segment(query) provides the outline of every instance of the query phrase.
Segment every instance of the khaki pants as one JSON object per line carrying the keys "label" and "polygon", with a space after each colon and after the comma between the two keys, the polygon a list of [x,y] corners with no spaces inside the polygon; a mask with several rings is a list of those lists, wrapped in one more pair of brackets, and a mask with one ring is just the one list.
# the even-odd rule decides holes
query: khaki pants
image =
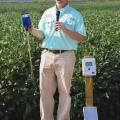
{"label": "khaki pants", "polygon": [[54,108],[54,100],[53,96],[56,90],[56,87],[58,87],[59,97],[59,102],[57,114],[57,120],[70,120],[70,115],[69,115],[71,103],[70,91],[71,83],[72,76],[75,62],[75,58],[74,51],[68,51],[63,53],[57,54],[44,50],[42,53],[41,57],[40,70],[40,106],[41,120],[54,120],[53,114]]}

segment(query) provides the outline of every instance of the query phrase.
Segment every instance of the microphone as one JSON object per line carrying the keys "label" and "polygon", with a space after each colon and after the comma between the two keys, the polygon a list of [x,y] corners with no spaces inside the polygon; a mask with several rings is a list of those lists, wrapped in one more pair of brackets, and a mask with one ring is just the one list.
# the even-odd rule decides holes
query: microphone
{"label": "microphone", "polygon": [[[60,11],[58,9],[56,12],[56,21],[59,21]],[[57,25],[55,28],[55,31],[58,31]]]}
{"label": "microphone", "polygon": [[61,11],[57,10],[56,15],[56,21],[59,21],[60,12]]}

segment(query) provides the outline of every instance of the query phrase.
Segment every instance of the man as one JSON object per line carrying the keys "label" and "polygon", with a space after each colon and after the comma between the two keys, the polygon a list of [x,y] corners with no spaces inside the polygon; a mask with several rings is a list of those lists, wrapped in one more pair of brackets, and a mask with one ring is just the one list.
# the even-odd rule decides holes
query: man
{"label": "man", "polygon": [[[70,111],[71,101],[70,92],[71,82],[75,61],[75,57],[74,52],[77,48],[77,43],[82,42],[86,39],[86,34],[84,25],[83,18],[79,12],[73,8],[68,5],[69,0],[56,0],[56,5],[50,9],[46,10],[42,16],[38,26],[40,32],[41,30],[43,34],[44,33],[45,38],[44,38],[42,46],[43,50],[41,55],[40,72],[40,104],[41,120],[54,120],[53,114],[54,108],[54,99],[53,97],[56,90],[56,88],[58,88],[59,96],[59,102],[57,114],[57,120],[70,120],[70,114],[69,116]],[[35,34],[35,30],[32,26],[32,28],[28,30],[34,35],[36,36],[40,33]],[[57,11],[60,11],[60,16],[59,14]]]}

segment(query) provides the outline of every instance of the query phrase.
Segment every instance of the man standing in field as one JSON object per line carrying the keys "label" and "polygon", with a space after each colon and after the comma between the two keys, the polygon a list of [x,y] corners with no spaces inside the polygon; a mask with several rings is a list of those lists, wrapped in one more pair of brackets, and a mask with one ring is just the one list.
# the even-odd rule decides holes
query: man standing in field
{"label": "man standing in field", "polygon": [[[82,42],[86,39],[86,35],[83,18],[79,12],[73,8],[69,6],[68,2],[70,1],[68,0],[56,0],[56,5],[50,9],[46,10],[42,16],[38,26],[39,30],[43,32],[45,37],[43,42],[42,45],[43,50],[41,55],[40,72],[40,106],[41,120],[54,120],[53,112],[54,110],[54,99],[53,97],[56,90],[56,88],[58,88],[59,96],[59,102],[57,114],[57,120],[70,120],[70,114],[69,116],[70,111],[71,101],[70,92],[71,82],[75,61],[75,56],[74,52],[77,48],[77,43]],[[35,30],[32,26],[28,31],[32,33],[32,34],[36,36]],[[37,31],[37,35],[39,34]]]}

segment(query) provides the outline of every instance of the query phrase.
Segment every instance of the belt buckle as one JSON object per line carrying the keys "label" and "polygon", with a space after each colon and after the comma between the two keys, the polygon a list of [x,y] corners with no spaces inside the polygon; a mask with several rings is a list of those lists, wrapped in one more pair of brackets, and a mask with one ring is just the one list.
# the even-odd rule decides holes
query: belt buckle
{"label": "belt buckle", "polygon": [[60,54],[61,52],[61,50],[53,50],[53,53],[56,54]]}
{"label": "belt buckle", "polygon": [[55,54],[60,54],[66,51],[64,50],[55,50],[47,49],[46,47],[46,50]]}
{"label": "belt buckle", "polygon": [[52,53],[57,54],[61,54],[67,50],[54,50],[54,52]]}

